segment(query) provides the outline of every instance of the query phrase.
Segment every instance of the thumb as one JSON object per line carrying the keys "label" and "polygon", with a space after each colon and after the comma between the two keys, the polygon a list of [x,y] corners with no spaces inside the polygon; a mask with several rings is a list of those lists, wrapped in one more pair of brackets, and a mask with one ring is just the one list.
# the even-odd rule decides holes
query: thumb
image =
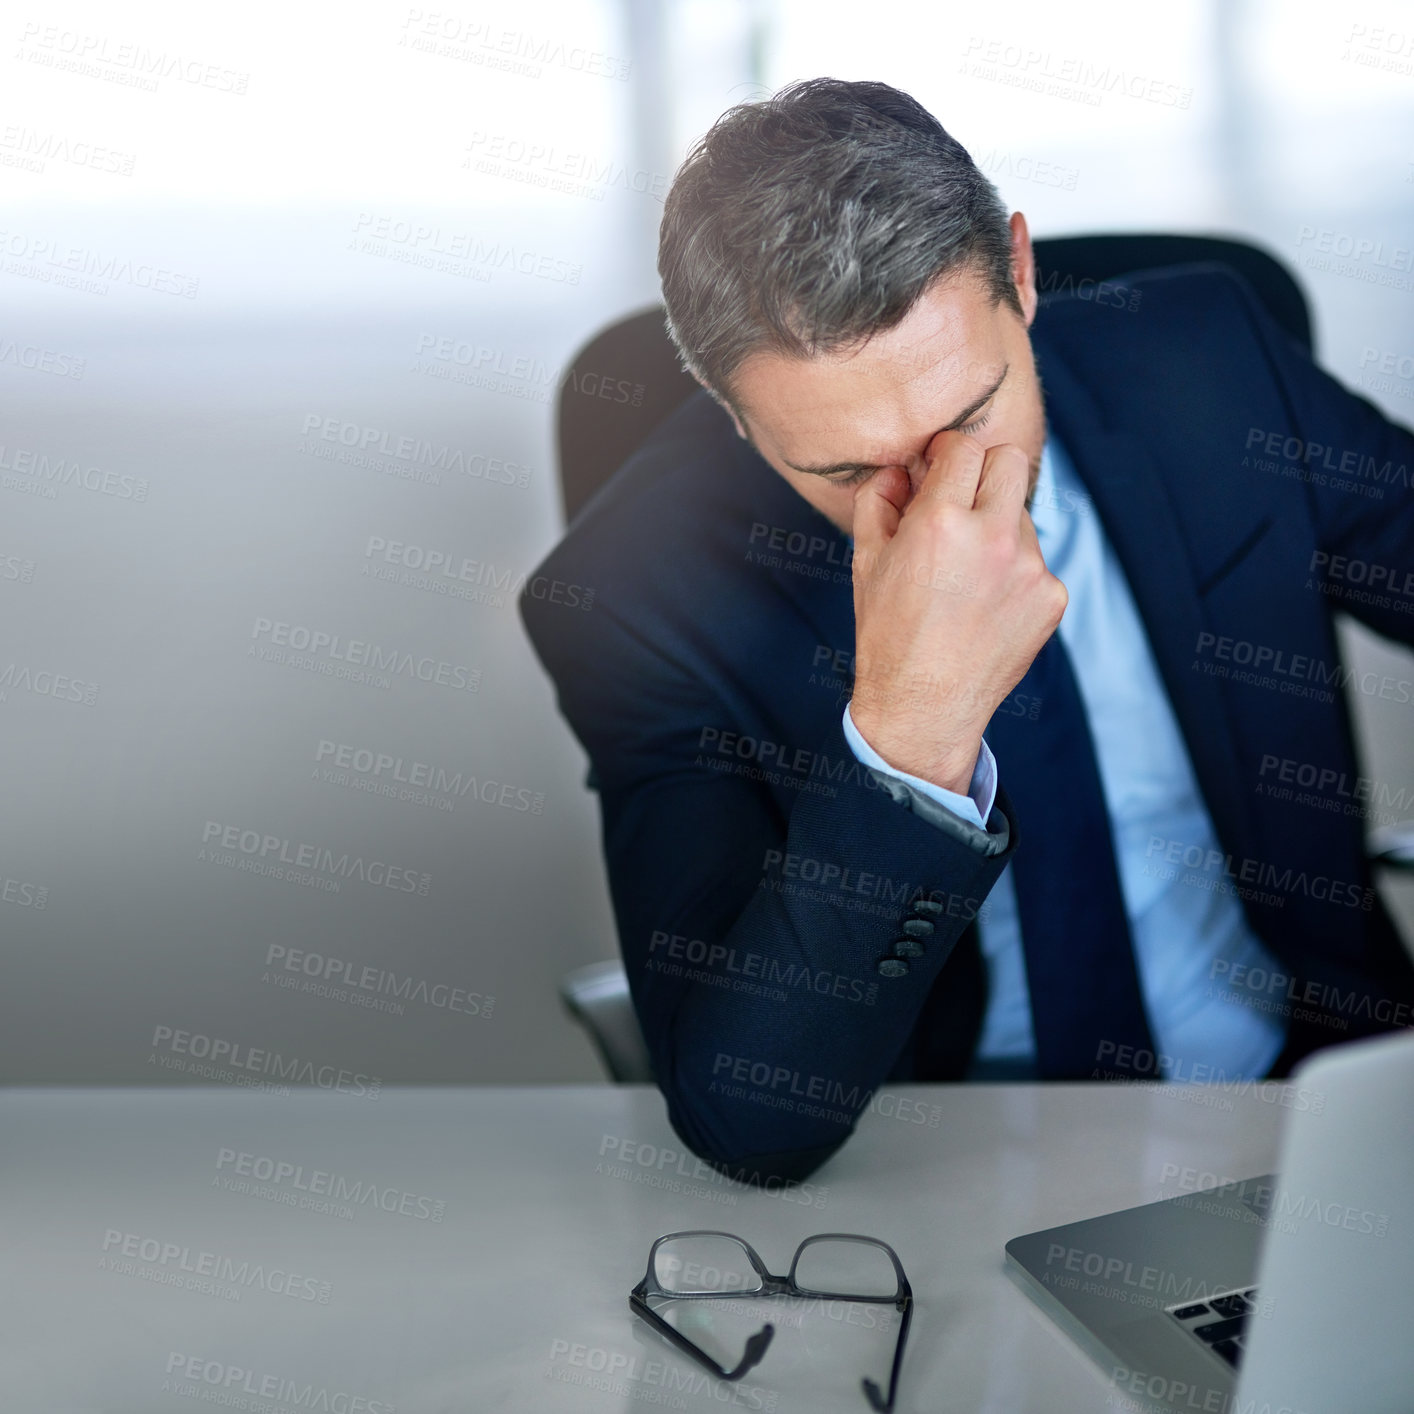
{"label": "thumb", "polygon": [[853,505],[853,530],[856,560],[863,559],[867,565],[870,558],[880,553],[897,532],[911,488],[908,473],[901,468],[885,467],[868,478],[855,494]]}

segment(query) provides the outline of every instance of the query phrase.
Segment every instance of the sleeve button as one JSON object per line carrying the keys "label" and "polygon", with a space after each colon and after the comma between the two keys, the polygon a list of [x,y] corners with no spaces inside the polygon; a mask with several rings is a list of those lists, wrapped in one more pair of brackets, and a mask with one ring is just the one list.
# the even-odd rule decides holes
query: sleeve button
{"label": "sleeve button", "polygon": [[877,970],[880,975],[887,977],[900,977],[906,975],[909,970],[909,963],[901,958],[893,957],[884,957],[877,963]]}
{"label": "sleeve button", "polygon": [[914,958],[923,956],[925,950],[923,946],[917,939],[910,937],[901,937],[894,942],[893,947],[895,956],[906,958]]}
{"label": "sleeve button", "polygon": [[912,918],[905,921],[902,926],[902,932],[906,935],[916,938],[926,938],[932,936],[934,929],[934,924],[926,919],[918,918]]}

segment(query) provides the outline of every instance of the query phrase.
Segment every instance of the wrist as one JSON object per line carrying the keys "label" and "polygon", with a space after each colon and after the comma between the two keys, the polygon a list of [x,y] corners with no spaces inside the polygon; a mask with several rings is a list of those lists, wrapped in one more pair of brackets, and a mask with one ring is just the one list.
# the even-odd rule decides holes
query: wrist
{"label": "wrist", "polygon": [[968,796],[981,751],[982,733],[962,732],[945,744],[927,740],[927,727],[936,730],[936,722],[923,724],[884,718],[870,712],[866,705],[851,698],[848,711],[855,728],[874,752],[894,771],[915,777],[958,795]]}

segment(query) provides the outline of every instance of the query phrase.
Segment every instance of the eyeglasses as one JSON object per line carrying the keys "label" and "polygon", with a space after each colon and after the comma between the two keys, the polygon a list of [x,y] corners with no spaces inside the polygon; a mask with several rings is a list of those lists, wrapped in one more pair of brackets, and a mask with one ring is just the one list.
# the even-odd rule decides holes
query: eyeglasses
{"label": "eyeglasses", "polygon": [[764,1357],[776,1329],[769,1321],[748,1340],[741,1360],[729,1370],[647,1304],[650,1296],[674,1300],[786,1295],[892,1305],[902,1315],[885,1399],[874,1380],[863,1378],[862,1388],[876,1414],[887,1414],[893,1407],[899,1370],[911,1316],[912,1292],[896,1252],[881,1240],[854,1234],[828,1233],[805,1238],[797,1248],[787,1276],[772,1275],[752,1246],[733,1234],[710,1230],[687,1230],[659,1236],[651,1247],[645,1276],[630,1293],[631,1309],[666,1337],[725,1381],[738,1381]]}

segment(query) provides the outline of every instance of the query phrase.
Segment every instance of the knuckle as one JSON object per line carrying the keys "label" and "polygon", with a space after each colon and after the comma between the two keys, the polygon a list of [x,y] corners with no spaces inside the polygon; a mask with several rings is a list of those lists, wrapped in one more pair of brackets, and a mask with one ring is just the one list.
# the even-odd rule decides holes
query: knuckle
{"label": "knuckle", "polygon": [[933,525],[940,539],[949,540],[955,538],[967,522],[967,512],[956,495],[948,495],[945,487],[937,492],[937,502],[931,518]]}
{"label": "knuckle", "polygon": [[1015,547],[1009,543],[1005,535],[993,534],[985,538],[982,545],[983,559],[988,573],[995,580],[1004,584],[1013,580],[1016,570]]}
{"label": "knuckle", "polygon": [[1005,562],[1015,562],[1024,554],[1018,525],[1007,517],[993,515],[986,518],[981,527],[981,533],[988,552]]}

